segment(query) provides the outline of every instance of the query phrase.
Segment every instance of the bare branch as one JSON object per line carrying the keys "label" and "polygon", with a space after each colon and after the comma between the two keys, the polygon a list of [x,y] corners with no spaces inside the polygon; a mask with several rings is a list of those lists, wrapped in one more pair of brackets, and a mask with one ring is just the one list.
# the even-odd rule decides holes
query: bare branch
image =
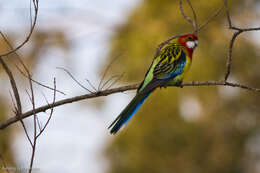
{"label": "bare branch", "polygon": [[[40,131],[38,135],[35,137],[37,138],[41,135],[46,128],[50,121],[50,120],[52,117],[54,111],[54,107],[52,107],[51,110],[49,117],[46,122],[44,126]],[[55,89],[53,95],[53,103],[51,104],[54,104],[56,99],[56,91]],[[56,88],[56,80],[54,77],[54,89]]]}
{"label": "bare branch", "polygon": [[224,79],[226,82],[230,74],[231,70],[232,59],[232,55],[234,43],[236,39],[240,34],[244,32],[255,31],[259,31],[260,29],[260,27],[250,28],[244,28],[244,29],[233,26],[232,23],[231,17],[229,11],[228,4],[227,0],[223,0],[226,12],[227,22],[228,20],[229,29],[235,30],[237,32],[234,32],[232,37],[229,43],[229,47],[227,56],[226,65],[226,73]]}
{"label": "bare branch", "polygon": [[[0,62],[8,75],[12,88],[15,98],[16,102],[15,110],[16,108],[16,113],[15,113],[17,117],[21,116],[22,112],[22,108],[19,94],[15,80],[11,71],[7,65],[2,58],[1,56],[0,58]],[[26,135],[27,138],[31,145],[32,147],[32,142],[28,134],[28,132],[25,125],[23,121],[24,120],[19,118]]]}
{"label": "bare branch", "polygon": [[29,142],[31,146],[32,148],[33,146],[33,144],[31,139],[29,135],[26,127],[23,121],[23,119],[20,119],[20,121],[21,123],[27,138],[27,139]]}
{"label": "bare branch", "polygon": [[98,91],[91,82],[87,79],[85,79],[86,81],[95,92],[97,92]]}
{"label": "bare branch", "polygon": [[202,29],[217,17],[223,9],[225,7],[223,6],[221,7],[211,16],[201,25],[198,27],[198,31],[202,30]]}
{"label": "bare branch", "polygon": [[[15,52],[25,45],[30,39],[35,27],[38,15],[38,0],[33,0],[34,8],[34,15],[33,24],[32,24],[28,35],[27,35],[25,40],[19,45],[15,48],[7,52],[0,54],[0,57],[9,55]],[[0,30],[0,34],[3,35],[1,31]],[[3,38],[5,38],[4,36]]]}
{"label": "bare branch", "polygon": [[100,89],[102,90],[106,88],[104,87],[109,84],[114,78],[115,80],[121,76],[122,75],[115,75],[113,76],[112,76],[104,83]]}
{"label": "bare branch", "polygon": [[191,18],[185,14],[183,7],[183,2],[184,1],[180,0],[179,3],[181,13],[186,20],[190,23],[193,24],[193,22]]}
{"label": "bare branch", "polygon": [[31,95],[31,100],[33,108],[32,110],[33,112],[33,126],[34,130],[33,137],[33,141],[32,152],[30,164],[29,171],[29,173],[33,172],[32,171],[32,170],[34,159],[36,147],[37,141],[37,116],[35,110],[35,100],[33,87],[31,78],[31,74],[29,72],[27,68],[27,74],[29,78],[28,77],[30,87]]}
{"label": "bare branch", "polygon": [[93,92],[87,88],[80,83],[67,69],[60,67],[55,67],[58,69],[65,71],[78,85],[87,91],[91,93]]}
{"label": "bare branch", "polygon": [[[0,34],[11,50],[12,50],[14,49],[4,34],[0,31]],[[33,79],[31,79],[32,81],[33,82],[41,86],[51,90],[55,90],[54,89],[37,81]],[[18,53],[14,52],[14,53],[17,57],[20,62],[23,66],[24,67],[26,67],[27,68],[20,57]],[[29,77],[27,76],[26,75],[16,64],[16,67],[21,74],[27,78]],[[57,90],[56,91],[64,95],[66,95],[64,92]]]}
{"label": "bare branch", "polygon": [[11,71],[7,65],[4,61],[2,57],[0,55],[0,62],[2,65],[9,78],[12,89],[15,97],[17,109],[17,114],[21,114],[22,110],[22,108],[19,94],[15,80]]}
{"label": "bare branch", "polygon": [[[32,82],[33,82],[43,87],[54,91],[54,88],[52,88],[37,81],[31,78]],[[21,74],[25,77],[28,78],[28,77],[17,65],[16,67]],[[55,91],[61,94],[66,95],[65,93],[59,90],[57,90]]]}
{"label": "bare branch", "polygon": [[[31,110],[22,114],[22,115],[19,117],[23,119],[28,117],[36,113],[44,112],[49,109],[66,104],[80,101],[82,100],[94,98],[103,96],[107,96],[116,93],[137,89],[139,86],[139,84],[132,84],[134,85],[129,85],[101,91],[99,91],[92,93],[78,96],[65,99],[58,101],[55,102],[49,105],[45,105],[37,108],[35,110]],[[218,85],[223,86],[229,86],[249,90],[249,91],[260,92],[260,88],[256,88],[236,83],[229,82],[223,81],[202,81],[204,82],[197,81],[194,81],[190,82],[186,82],[182,84],[182,87],[187,86],[214,86]],[[6,120],[4,122],[0,123],[0,130],[4,129],[10,125],[20,120],[19,119],[18,117],[13,117]]]}
{"label": "bare branch", "polygon": [[190,23],[191,23],[194,29],[194,33],[197,34],[198,29],[197,18],[195,11],[190,1],[191,0],[186,0],[189,6],[190,7],[193,14],[194,21],[188,16],[185,14],[183,7],[183,1],[181,0],[179,0],[179,5],[181,13],[185,19],[186,20]]}
{"label": "bare branch", "polygon": [[234,33],[230,42],[229,47],[227,58],[226,65],[226,70],[227,68],[226,72],[224,80],[225,79],[226,82],[230,74],[231,68],[232,58],[233,46],[236,39],[239,34],[243,32],[239,31],[238,31]]}
{"label": "bare branch", "polygon": [[14,108],[14,110],[12,110],[15,115],[17,112],[17,107],[16,107],[14,99],[11,91],[9,89],[9,93],[11,100],[12,104]]}
{"label": "bare branch", "polygon": [[[17,113],[15,113],[17,117],[21,116],[22,112],[22,108],[19,94],[15,80],[11,71],[7,65],[2,58],[1,56],[0,58],[0,62],[2,65],[4,69],[8,75],[11,85],[13,93],[14,93],[16,104],[15,108],[16,112]],[[25,125],[23,121],[23,119],[18,118],[20,121],[25,132],[27,138],[31,145],[32,147],[32,142],[29,136]]]}
{"label": "bare branch", "polygon": [[231,18],[229,12],[228,4],[227,0],[223,0],[225,8],[227,19],[230,30],[232,27],[232,23]]}
{"label": "bare branch", "polygon": [[98,90],[97,88],[98,91],[102,90],[102,88],[103,88],[105,84],[102,85],[103,82],[106,76],[106,75],[113,64],[119,57],[120,56],[122,55],[120,54],[118,55],[109,63],[104,72],[104,73],[101,78],[100,82],[98,86]]}
{"label": "bare branch", "polygon": [[194,33],[197,34],[198,30],[198,23],[197,25],[198,21],[197,23],[197,17],[194,9],[190,1],[191,0],[185,0],[189,3],[188,4],[192,11],[193,15],[194,21],[192,21],[192,24],[194,29]]}
{"label": "bare branch", "polygon": [[124,75],[124,73],[123,73],[119,76],[118,77],[118,78],[113,81],[107,88],[108,89],[109,89],[119,81]]}

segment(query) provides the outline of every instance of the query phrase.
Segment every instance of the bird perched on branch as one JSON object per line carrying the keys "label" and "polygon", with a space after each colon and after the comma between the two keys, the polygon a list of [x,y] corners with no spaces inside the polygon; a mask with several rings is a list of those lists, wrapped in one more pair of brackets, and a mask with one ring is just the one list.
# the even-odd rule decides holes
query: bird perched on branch
{"label": "bird perched on branch", "polygon": [[166,87],[169,85],[181,85],[183,78],[190,67],[192,60],[192,55],[194,50],[197,46],[198,42],[198,37],[193,34],[186,34],[178,37],[170,41],[162,47],[159,53],[155,57],[148,71],[147,72],[143,81],[137,90],[136,96],[132,100],[126,107],[112,123],[109,127],[109,129],[112,128],[110,132],[112,134],[117,133],[120,128],[124,125],[126,125],[129,120],[136,112],[151,93],[158,87]]}

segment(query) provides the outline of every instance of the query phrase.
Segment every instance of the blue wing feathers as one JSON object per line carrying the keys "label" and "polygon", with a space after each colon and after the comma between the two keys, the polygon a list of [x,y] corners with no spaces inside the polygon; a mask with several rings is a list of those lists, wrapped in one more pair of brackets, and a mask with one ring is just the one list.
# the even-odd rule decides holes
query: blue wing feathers
{"label": "blue wing feathers", "polygon": [[139,109],[150,94],[151,93],[148,93],[145,95],[146,96],[142,98],[138,104],[134,109],[133,111],[128,118],[123,124],[126,125],[131,118]]}
{"label": "blue wing feathers", "polygon": [[151,93],[153,91],[150,91],[144,94],[137,93],[137,94],[127,106],[120,114],[112,123],[109,127],[109,128],[113,127],[112,128],[110,132],[112,134],[118,133],[116,132],[124,125],[126,125],[131,118],[138,110],[147,98]]}

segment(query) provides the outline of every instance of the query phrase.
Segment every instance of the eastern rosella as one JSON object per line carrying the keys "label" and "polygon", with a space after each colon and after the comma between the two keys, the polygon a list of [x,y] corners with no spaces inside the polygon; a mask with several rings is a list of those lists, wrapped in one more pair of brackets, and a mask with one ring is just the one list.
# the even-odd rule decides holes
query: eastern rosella
{"label": "eastern rosella", "polygon": [[192,54],[198,43],[198,37],[193,34],[186,34],[172,40],[168,44],[164,45],[160,52],[154,59],[148,71],[147,72],[143,81],[137,90],[136,96],[132,100],[126,107],[112,123],[109,128],[113,127],[109,133],[114,134],[124,125],[127,124],[128,120],[133,116],[150,94],[158,87],[165,87],[170,84],[177,85],[181,84],[184,76],[189,69],[192,61]]}

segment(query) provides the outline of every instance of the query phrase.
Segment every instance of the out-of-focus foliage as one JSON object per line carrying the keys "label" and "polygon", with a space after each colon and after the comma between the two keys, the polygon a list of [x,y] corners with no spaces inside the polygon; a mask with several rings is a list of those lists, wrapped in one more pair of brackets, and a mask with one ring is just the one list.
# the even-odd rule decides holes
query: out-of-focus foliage
{"label": "out-of-focus foliage", "polygon": [[[18,52],[19,55],[31,72],[35,69],[40,61],[44,61],[45,57],[41,55],[48,49],[53,48],[59,48],[65,52],[69,50],[69,45],[63,32],[62,31],[42,32],[44,31],[35,31],[32,37],[30,42],[26,44],[30,44],[26,49],[21,51],[22,53]],[[4,159],[8,168],[14,168],[15,164],[15,156],[13,156],[11,145],[17,129],[9,127],[0,132],[0,153]],[[0,123],[8,118],[7,114],[13,113],[13,107],[9,93],[12,91],[10,83],[8,78],[6,74],[1,65],[0,66],[1,84],[7,86],[9,90],[5,91],[1,91],[0,106]],[[20,92],[25,92],[24,88],[28,86],[23,86],[23,84],[28,83],[27,78],[18,78],[23,76],[22,75],[18,75],[18,71],[15,65],[22,67],[18,60],[17,55],[13,53],[7,57],[3,57],[3,58],[9,67],[13,74],[16,80],[18,86],[17,86]],[[2,37],[0,40],[0,53],[6,52],[11,50]],[[14,47],[13,41],[17,39],[6,36],[10,43]],[[2,160],[0,160],[0,173],[2,172],[6,172],[6,170],[1,168],[3,168]],[[18,122],[17,125],[21,126]],[[5,101],[9,99],[9,102]],[[27,82],[22,82],[24,80]]]}
{"label": "out-of-focus foliage", "polygon": [[[260,154],[257,149],[259,137],[260,94],[239,89],[223,87],[185,87],[181,89],[177,88],[158,89],[151,96],[123,130],[119,132],[106,150],[106,154],[109,159],[110,165],[109,173],[155,172],[208,173],[237,173],[241,172],[255,173],[260,171],[256,166],[258,162],[257,158]],[[117,74],[125,73],[125,80],[129,82],[141,82],[143,77],[151,62],[157,45],[171,36],[177,34],[192,31],[191,26],[182,17],[179,10],[178,1],[166,0],[144,0],[132,14],[126,23],[118,28],[116,33],[111,41],[111,49],[108,63],[120,53],[124,53],[113,66],[112,71]],[[225,72],[225,64],[228,46],[232,34],[228,28],[224,13],[223,13],[199,33],[199,46],[195,52],[191,69],[186,80],[222,80]],[[252,86],[260,87],[259,73],[260,59],[256,47],[249,34],[245,34],[235,42],[231,79]],[[257,1],[250,1],[234,0],[230,2],[231,14],[234,19],[234,23],[244,26],[252,22]],[[200,24],[204,21],[217,9],[222,5],[222,1],[216,0],[209,1],[199,0],[193,2]],[[242,14],[244,6],[247,11]],[[189,12],[189,8],[185,8],[185,12]]]}

